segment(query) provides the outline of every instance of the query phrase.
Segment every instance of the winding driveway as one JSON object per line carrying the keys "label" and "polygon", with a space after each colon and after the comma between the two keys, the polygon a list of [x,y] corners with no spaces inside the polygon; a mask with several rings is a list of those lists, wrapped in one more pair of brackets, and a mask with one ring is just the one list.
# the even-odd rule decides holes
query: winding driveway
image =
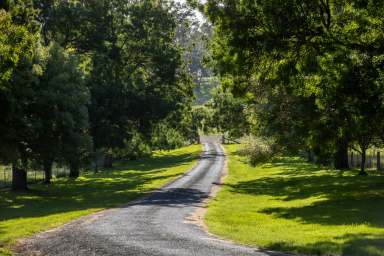
{"label": "winding driveway", "polygon": [[205,149],[198,164],[190,171],[175,181],[151,194],[124,207],[103,211],[72,222],[57,229],[39,234],[23,241],[19,249],[20,255],[52,255],[56,256],[63,255],[93,255],[145,255],[158,256],[173,255],[177,256],[188,255],[204,256],[217,255],[255,255],[259,256],[272,255],[281,255],[270,252],[263,252],[256,249],[237,245],[230,242],[220,240],[208,234],[198,225],[191,223],[190,219],[205,203],[215,183],[220,181],[225,163],[225,157],[222,147],[216,143],[204,143]]}

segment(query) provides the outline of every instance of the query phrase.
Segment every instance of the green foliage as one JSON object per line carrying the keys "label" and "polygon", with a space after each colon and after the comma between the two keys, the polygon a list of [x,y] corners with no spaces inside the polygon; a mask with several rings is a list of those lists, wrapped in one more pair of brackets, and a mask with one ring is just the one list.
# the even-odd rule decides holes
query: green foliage
{"label": "green foliage", "polygon": [[14,70],[15,70],[22,59],[31,57],[31,52],[34,45],[34,41],[37,39],[36,34],[31,33],[26,26],[13,23],[11,14],[3,9],[0,9],[0,90],[4,90],[8,87],[7,83],[11,78]]}
{"label": "green foliage", "polygon": [[209,107],[205,106],[194,106],[192,110],[192,121],[195,127],[195,129],[197,133],[200,131],[204,133],[209,133],[211,128],[211,125],[213,121],[213,113],[211,109]]}
{"label": "green foliage", "polygon": [[125,140],[124,145],[124,147],[115,149],[113,151],[113,156],[119,159],[136,160],[141,158],[150,156],[152,152],[152,150],[146,139],[139,133],[138,132],[134,132],[130,137],[130,139]]}
{"label": "green foliage", "polygon": [[[184,105],[190,104],[192,96],[192,87],[183,65],[181,50],[175,42],[175,36],[177,23],[176,14],[171,11],[168,6],[150,1],[133,3],[128,5],[123,1],[105,2],[107,8],[103,14],[107,19],[111,19],[113,24],[105,23],[101,29],[94,24],[94,36],[98,35],[100,30],[104,31],[109,36],[101,39],[105,49],[92,48],[89,50],[95,54],[92,64],[92,71],[89,83],[92,99],[92,103],[90,107],[91,131],[96,148],[114,149],[124,147],[124,141],[130,138],[131,131],[137,131],[145,136],[150,136],[153,125],[168,117],[170,113],[177,111]],[[93,15],[97,15],[96,10],[91,9]],[[125,19],[128,14],[130,19]]]}
{"label": "green foliage", "polygon": [[80,70],[79,65],[78,57],[69,53],[53,42],[47,50],[45,56],[40,56],[43,62],[43,69],[38,81],[33,89],[34,95],[34,99],[28,109],[30,111],[31,123],[34,128],[32,136],[31,148],[41,162],[52,162],[55,160],[64,160],[69,162],[82,159],[85,152],[89,152],[90,144],[90,139],[88,135],[88,114],[87,105],[89,102],[89,93],[84,82],[84,73]]}
{"label": "green foliage", "polygon": [[236,98],[229,91],[225,90],[217,90],[213,97],[213,98],[209,105],[213,113],[211,126],[217,128],[217,130],[221,132],[226,133],[228,137],[234,139],[239,138],[249,133],[250,129],[250,125],[246,112],[246,102],[244,99]]}
{"label": "green foliage", "polygon": [[26,1],[8,1],[0,3],[0,113],[3,117],[0,121],[0,160],[11,163],[25,170],[32,164],[43,165],[48,174],[53,162],[65,163],[71,166],[71,175],[76,176],[82,161],[103,152],[109,156],[135,158],[150,154],[151,135],[164,120],[176,119],[168,125],[166,139],[162,138],[162,146],[173,148],[181,145],[180,140],[190,137],[191,125],[187,110],[192,103],[193,93],[191,79],[187,72],[183,49],[176,37],[179,22],[184,22],[180,6],[166,2],[150,1],[97,0],[87,1],[30,0]]}
{"label": "green foliage", "polygon": [[0,120],[0,161],[14,161],[19,160],[22,154],[25,159],[27,152],[26,148],[23,144],[24,136],[28,136],[29,127],[25,120],[25,116],[23,110],[28,104],[31,93],[31,85],[39,71],[39,66],[34,64],[33,58],[34,52],[34,48],[38,39],[38,35],[30,23],[33,18],[33,9],[28,7],[28,0],[19,6],[8,4],[5,9],[0,9],[0,114],[2,118]]}
{"label": "green foliage", "polygon": [[155,128],[151,136],[152,140],[151,142],[152,146],[156,149],[164,149],[169,150],[181,147],[187,144],[185,138],[179,131],[174,128],[170,127],[165,123],[159,123]]}
{"label": "green foliage", "polygon": [[351,146],[358,146],[362,154],[368,147],[376,142],[382,131],[381,122],[375,121],[383,119],[384,107],[382,103],[384,85],[381,78],[384,33],[382,29],[384,21],[379,13],[383,10],[383,4],[373,0],[360,2],[346,1],[335,2],[329,1],[248,1],[234,2],[229,0],[217,1],[211,0],[204,5],[205,11],[215,27],[214,39],[211,45],[213,64],[222,81],[235,95],[239,95],[251,100],[256,116],[259,129],[258,133],[275,137],[279,143],[289,149],[307,149],[315,151],[324,156],[339,157],[342,149]]}

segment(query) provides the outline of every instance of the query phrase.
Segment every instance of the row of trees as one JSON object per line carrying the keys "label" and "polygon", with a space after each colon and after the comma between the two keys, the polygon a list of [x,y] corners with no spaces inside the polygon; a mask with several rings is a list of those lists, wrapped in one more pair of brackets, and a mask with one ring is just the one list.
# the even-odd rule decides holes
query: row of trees
{"label": "row of trees", "polygon": [[384,120],[384,19],[382,15],[384,8],[384,0],[345,0],[337,1],[256,0],[235,1],[227,0],[209,0],[204,4],[200,4],[196,1],[190,1],[204,11],[215,28],[211,47],[213,65],[223,84],[236,95],[244,98],[255,117],[257,130],[260,135],[271,136],[288,150],[304,150],[315,153],[319,161],[327,163],[332,160],[337,168],[348,168],[348,149],[353,148],[362,154],[361,174],[365,175],[365,154],[370,145],[381,146],[383,141]]}
{"label": "row of trees", "polygon": [[43,167],[47,184],[51,180],[53,162],[60,162],[70,165],[70,177],[78,177],[81,163],[103,153],[110,164],[113,157],[127,157],[128,151],[137,153],[140,147],[155,148],[168,148],[180,145],[180,140],[192,138],[196,132],[192,130],[190,109],[193,98],[193,83],[187,71],[184,50],[177,41],[176,36],[181,21],[186,22],[183,8],[166,1],[86,0],[67,1],[51,0],[16,0],[12,1],[1,1],[0,8],[0,162],[13,164],[13,189],[26,189],[26,172],[31,163]]}

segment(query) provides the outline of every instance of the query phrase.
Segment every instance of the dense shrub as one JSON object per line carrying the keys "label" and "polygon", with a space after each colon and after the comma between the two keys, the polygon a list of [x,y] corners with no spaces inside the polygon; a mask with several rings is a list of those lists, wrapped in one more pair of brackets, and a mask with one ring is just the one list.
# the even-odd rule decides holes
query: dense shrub
{"label": "dense shrub", "polygon": [[129,140],[125,140],[125,147],[120,149],[115,149],[113,155],[119,159],[134,160],[149,156],[152,154],[151,149],[147,142],[144,139],[142,135],[141,135],[137,132],[135,132]]}
{"label": "dense shrub", "polygon": [[239,150],[239,154],[247,157],[251,165],[257,165],[257,164],[265,162],[271,159],[277,152],[277,148],[274,143],[273,140],[259,137],[249,137],[246,142],[242,149]]}

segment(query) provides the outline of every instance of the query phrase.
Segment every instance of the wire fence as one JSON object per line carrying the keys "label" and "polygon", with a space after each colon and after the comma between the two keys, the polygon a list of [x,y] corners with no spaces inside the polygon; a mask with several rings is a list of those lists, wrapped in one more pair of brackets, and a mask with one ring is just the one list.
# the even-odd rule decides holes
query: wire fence
{"label": "wire fence", "polygon": [[[4,166],[0,165],[0,188],[6,188],[11,186],[12,182],[12,170],[11,166]],[[43,170],[28,170],[27,173],[27,182],[30,184],[36,183],[43,182],[45,178],[45,174]],[[60,166],[55,164],[52,169],[52,178],[68,177],[69,173],[69,168],[66,166]]]}
{"label": "wire fence", "polygon": [[[383,155],[382,151],[378,150],[370,150],[366,153],[366,157],[365,168],[370,169],[382,170],[384,166],[384,162]],[[349,166],[352,168],[360,168],[361,166],[362,159],[361,154],[355,151],[350,151],[348,156],[349,160]]]}

